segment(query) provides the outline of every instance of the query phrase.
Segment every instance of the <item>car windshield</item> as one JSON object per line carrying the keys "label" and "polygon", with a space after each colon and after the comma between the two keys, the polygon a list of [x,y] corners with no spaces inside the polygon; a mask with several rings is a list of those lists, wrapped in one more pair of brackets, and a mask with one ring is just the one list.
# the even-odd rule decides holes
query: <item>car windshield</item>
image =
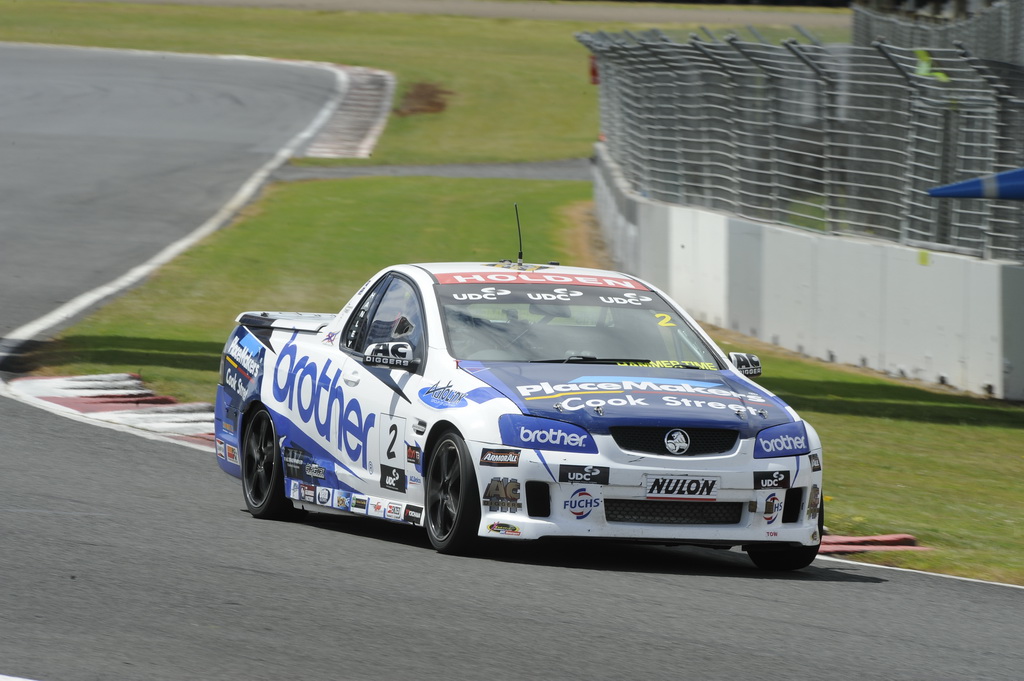
{"label": "car windshield", "polygon": [[435,286],[451,354],[458,359],[480,360],[633,364],[717,370],[721,368],[716,355],[671,305],[654,292],[597,286],[555,286],[518,284],[483,286],[479,284],[445,284]]}

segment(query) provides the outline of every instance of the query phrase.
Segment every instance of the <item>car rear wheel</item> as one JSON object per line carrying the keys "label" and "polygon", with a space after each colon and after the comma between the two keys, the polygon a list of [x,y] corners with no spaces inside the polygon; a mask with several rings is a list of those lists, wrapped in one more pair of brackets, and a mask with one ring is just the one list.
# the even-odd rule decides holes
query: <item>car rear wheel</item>
{"label": "car rear wheel", "polygon": [[292,511],[291,502],[284,496],[284,482],[283,467],[277,446],[276,434],[271,414],[264,408],[259,408],[247,425],[243,439],[242,456],[242,471],[243,493],[247,509],[255,517],[261,519],[282,519]]}
{"label": "car rear wheel", "polygon": [[431,544],[440,553],[453,554],[466,553],[475,542],[480,518],[480,504],[477,498],[476,478],[466,445],[462,438],[454,432],[450,431],[443,434],[433,449],[428,464],[426,476],[426,528]]}
{"label": "car rear wheel", "polygon": [[[750,547],[747,551],[748,556],[758,568],[768,571],[791,571],[801,569],[810,565],[816,557],[820,549],[820,545],[785,548],[759,547]],[[818,536],[820,541],[824,528],[824,502],[822,501],[819,507],[818,520]]]}

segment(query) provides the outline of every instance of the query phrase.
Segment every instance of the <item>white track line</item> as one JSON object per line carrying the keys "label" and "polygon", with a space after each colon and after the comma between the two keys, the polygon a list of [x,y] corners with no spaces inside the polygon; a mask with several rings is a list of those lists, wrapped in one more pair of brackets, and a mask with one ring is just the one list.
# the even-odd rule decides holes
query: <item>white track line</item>
{"label": "white track line", "polygon": [[974,583],[1007,587],[1019,589],[1024,589],[1024,586],[1014,584],[983,580],[958,576],[897,567],[858,562],[846,559],[836,558],[823,555],[819,555],[815,560],[818,560],[842,563],[863,568],[875,568],[933,576]]}

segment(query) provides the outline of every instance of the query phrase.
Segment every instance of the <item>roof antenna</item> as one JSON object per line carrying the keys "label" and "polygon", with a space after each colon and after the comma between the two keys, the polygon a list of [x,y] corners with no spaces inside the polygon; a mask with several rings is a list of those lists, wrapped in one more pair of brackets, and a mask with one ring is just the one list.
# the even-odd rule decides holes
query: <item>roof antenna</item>
{"label": "roof antenna", "polygon": [[517,230],[519,238],[518,267],[518,269],[522,269],[523,265],[523,253],[522,238],[520,222],[518,210],[518,204],[514,202],[514,206],[517,223]]}

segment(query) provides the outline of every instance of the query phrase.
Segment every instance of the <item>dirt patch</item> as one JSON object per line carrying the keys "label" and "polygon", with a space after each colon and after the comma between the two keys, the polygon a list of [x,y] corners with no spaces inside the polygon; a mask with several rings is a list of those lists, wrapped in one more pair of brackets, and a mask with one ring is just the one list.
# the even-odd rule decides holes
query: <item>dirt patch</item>
{"label": "dirt patch", "polygon": [[570,258],[565,264],[602,269],[615,269],[595,215],[593,201],[588,200],[570,204],[562,209],[562,214],[569,226],[563,237],[563,245]]}
{"label": "dirt patch", "polygon": [[434,83],[421,82],[412,84],[403,96],[398,107],[394,109],[394,113],[399,116],[406,116],[419,114],[438,113],[444,111],[447,105],[447,98],[455,93]]}

